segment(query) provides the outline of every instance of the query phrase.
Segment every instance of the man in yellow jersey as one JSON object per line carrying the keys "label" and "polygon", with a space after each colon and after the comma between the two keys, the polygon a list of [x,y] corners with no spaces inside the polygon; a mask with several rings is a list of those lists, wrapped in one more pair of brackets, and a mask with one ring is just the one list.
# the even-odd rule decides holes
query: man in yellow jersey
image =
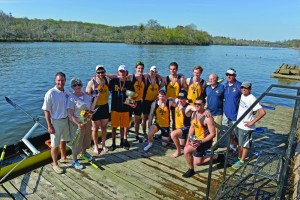
{"label": "man in yellow jersey", "polygon": [[92,120],[92,126],[93,128],[92,133],[94,145],[94,149],[93,154],[97,155],[99,154],[98,147],[98,131],[99,127],[101,127],[102,135],[101,133],[102,140],[102,144],[103,152],[108,152],[108,148],[105,145],[107,130],[107,126],[109,119],[109,107],[108,103],[109,91],[109,84],[110,80],[111,79],[106,76],[106,71],[103,65],[97,65],[96,68],[96,74],[88,83],[86,89],[86,93],[91,95],[92,94],[93,94],[95,100],[95,96],[99,96],[97,99],[96,106],[97,110],[95,114],[93,115]]}
{"label": "man in yellow jersey", "polygon": [[151,66],[150,70],[149,75],[145,77],[146,79],[146,86],[145,88],[143,100],[142,107],[143,114],[142,127],[144,135],[146,135],[146,122],[147,122],[151,107],[152,103],[157,99],[159,89],[160,89],[161,78],[158,74],[157,67],[155,66]]}
{"label": "man in yellow jersey", "polygon": [[[191,125],[190,127],[186,145],[184,149],[184,154],[189,168],[182,176],[186,178],[192,177],[195,173],[194,169],[194,165],[200,165],[209,161],[211,156],[205,156],[205,151],[209,149],[212,145],[213,138],[215,137],[215,130],[214,121],[212,117],[206,117],[204,113],[205,112],[204,107],[206,102],[205,98],[201,97],[197,97],[195,102],[196,110],[192,115]],[[217,154],[212,158],[217,162],[221,162],[221,165],[224,161],[224,154]]]}
{"label": "man in yellow jersey", "polygon": [[[145,146],[144,151],[148,151],[153,145],[153,140],[154,134],[160,130],[161,131],[162,139],[162,144],[163,146],[167,146],[170,139],[170,105],[169,101],[166,97],[166,93],[163,89],[158,92],[158,100],[157,100],[152,103],[148,121],[149,132],[148,133],[148,143],[146,147]],[[151,125],[154,115],[155,117],[155,122]]]}
{"label": "man in yellow jersey", "polygon": [[138,62],[137,62],[135,66],[136,70],[136,73],[129,76],[129,78],[132,83],[134,88],[134,92],[139,95],[135,98],[136,107],[134,108],[130,108],[129,116],[131,119],[132,114],[134,114],[135,122],[134,120],[134,125],[136,137],[136,140],[140,142],[141,143],[143,142],[142,138],[139,137],[139,130],[141,117],[142,111],[142,103],[144,95],[144,93],[146,85],[146,80],[144,74],[143,76],[144,67],[144,63],[140,61]]}
{"label": "man in yellow jersey", "polygon": [[[178,95],[182,87],[183,88],[186,90],[187,90],[187,85],[183,75],[181,75],[177,74],[178,70],[178,64],[175,62],[171,62],[169,65],[170,75],[166,77],[163,77],[162,81],[163,79],[162,87],[165,86],[166,92],[166,96],[167,98],[171,97],[175,99]],[[172,117],[172,129],[175,130],[175,112],[174,108],[171,109]]]}
{"label": "man in yellow jersey", "polygon": [[193,69],[193,77],[188,78],[187,77],[186,82],[188,86],[188,94],[187,98],[191,101],[191,105],[194,105],[195,99],[198,97],[203,95],[205,87],[206,87],[206,81],[200,77],[203,71],[203,68],[200,66],[195,66]]}
{"label": "man in yellow jersey", "polygon": [[172,131],[171,133],[171,137],[176,147],[176,151],[170,157],[175,158],[181,155],[181,146],[184,146],[186,137],[187,137],[189,131],[190,125],[191,115],[193,111],[191,110],[193,109],[188,109],[191,111],[187,112],[186,111],[189,105],[187,101],[187,92],[183,90],[181,91],[180,91],[177,98],[177,102],[173,101],[171,105],[173,107],[175,107],[175,124],[176,130]]}

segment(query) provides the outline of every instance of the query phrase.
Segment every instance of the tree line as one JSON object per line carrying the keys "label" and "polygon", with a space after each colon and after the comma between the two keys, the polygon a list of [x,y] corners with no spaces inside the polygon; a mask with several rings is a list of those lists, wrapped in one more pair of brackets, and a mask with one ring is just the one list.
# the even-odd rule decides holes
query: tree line
{"label": "tree line", "polygon": [[39,19],[17,18],[12,16],[12,14],[7,14],[0,10],[0,41],[4,42],[8,41],[27,42],[37,41],[58,42],[106,42],[117,43],[140,44],[186,45],[222,45],[265,46],[290,47],[300,48],[300,40],[293,40],[281,42],[272,42],[257,40],[240,40],[224,37],[214,37],[204,31],[198,30],[196,26],[192,24],[185,26],[178,26],[174,28],[166,27],[160,25],[157,20],[150,19],[146,24],[135,25],[131,26],[123,26],[117,27],[90,23],[47,19],[45,20]]}

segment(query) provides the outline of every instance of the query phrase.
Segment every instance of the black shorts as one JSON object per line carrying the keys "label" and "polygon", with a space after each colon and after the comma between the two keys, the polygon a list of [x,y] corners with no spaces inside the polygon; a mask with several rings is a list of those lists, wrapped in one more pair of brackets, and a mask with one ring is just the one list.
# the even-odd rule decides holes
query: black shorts
{"label": "black shorts", "polygon": [[161,127],[156,123],[152,124],[155,125],[158,129],[159,130],[161,131],[161,136],[166,137],[170,137],[170,128],[168,127]]}
{"label": "black shorts", "polygon": [[107,104],[103,105],[100,105],[97,110],[95,114],[93,115],[92,120],[93,121],[97,121],[103,119],[109,119],[110,115],[109,110],[109,105]]}
{"label": "black shorts", "polygon": [[150,114],[151,106],[154,101],[143,100],[142,107],[142,111],[144,115],[149,115]]}
{"label": "black shorts", "polygon": [[130,106],[129,116],[131,117],[133,113],[138,116],[141,116],[142,112],[142,102],[140,101],[136,101],[136,108],[131,108]]}
{"label": "black shorts", "polygon": [[183,132],[182,136],[179,136],[180,139],[186,139],[189,131],[190,126],[186,126],[179,129],[182,131],[182,134]]}
{"label": "black shorts", "polygon": [[193,156],[196,157],[203,157],[205,155],[205,151],[211,148],[212,144],[212,140],[201,144],[197,149]]}

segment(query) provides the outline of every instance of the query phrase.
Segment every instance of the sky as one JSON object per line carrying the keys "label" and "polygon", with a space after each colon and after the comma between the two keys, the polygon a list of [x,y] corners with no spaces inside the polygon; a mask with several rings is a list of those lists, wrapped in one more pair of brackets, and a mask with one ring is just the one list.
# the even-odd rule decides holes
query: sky
{"label": "sky", "polygon": [[160,25],[173,28],[179,25],[184,26],[192,24],[196,25],[197,29],[208,32],[211,36],[223,36],[237,39],[256,40],[262,40],[274,42],[295,39],[300,39],[300,0],[183,0],[82,0],[0,0],[0,9],[7,14],[11,13],[15,17],[26,17],[30,19],[48,19],[72,21],[78,21],[117,26],[134,25],[147,24],[148,20],[152,19],[157,20]]}

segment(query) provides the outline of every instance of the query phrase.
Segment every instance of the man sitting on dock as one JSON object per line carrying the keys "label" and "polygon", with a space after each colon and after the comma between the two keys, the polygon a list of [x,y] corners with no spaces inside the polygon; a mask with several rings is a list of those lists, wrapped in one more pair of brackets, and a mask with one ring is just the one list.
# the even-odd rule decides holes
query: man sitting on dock
{"label": "man sitting on dock", "polygon": [[[214,121],[212,117],[205,117],[205,111],[204,107],[206,102],[205,98],[201,97],[197,97],[195,102],[196,110],[192,115],[191,124],[186,144],[184,150],[184,154],[189,168],[182,176],[186,178],[192,177],[195,173],[194,169],[194,165],[200,165],[209,161],[211,156],[205,156],[205,151],[211,148],[213,140],[215,136],[215,128]],[[217,162],[221,162],[221,165],[224,160],[224,154],[217,154],[212,158]]]}

